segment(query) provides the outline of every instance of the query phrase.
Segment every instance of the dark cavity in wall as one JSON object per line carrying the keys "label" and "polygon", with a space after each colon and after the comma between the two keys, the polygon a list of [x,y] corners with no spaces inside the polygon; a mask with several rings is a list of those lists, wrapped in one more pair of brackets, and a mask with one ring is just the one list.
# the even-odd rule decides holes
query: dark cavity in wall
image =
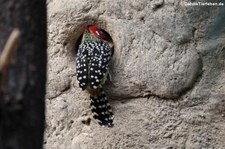
{"label": "dark cavity in wall", "polygon": [[[80,43],[81,45],[83,34],[84,34],[84,30],[83,32],[81,35],[80,35],[75,43],[75,53],[76,55],[78,50]],[[106,36],[107,40],[111,43],[113,43],[112,36],[111,38],[110,34],[99,25],[95,25],[98,26],[101,28],[101,32],[103,32]],[[85,30],[86,28],[93,25],[88,25],[88,26],[83,29]]]}

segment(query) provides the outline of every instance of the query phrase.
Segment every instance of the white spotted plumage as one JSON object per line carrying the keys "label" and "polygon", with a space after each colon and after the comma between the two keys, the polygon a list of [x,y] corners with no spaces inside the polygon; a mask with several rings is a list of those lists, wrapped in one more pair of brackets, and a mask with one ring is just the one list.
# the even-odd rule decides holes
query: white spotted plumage
{"label": "white spotted plumage", "polygon": [[[95,89],[99,86],[103,84],[104,84],[105,78],[107,74],[108,69],[110,60],[112,55],[112,52],[107,42],[98,40],[96,41],[86,41],[82,44],[79,47],[76,60],[77,64],[77,76],[79,83],[80,87],[84,90],[87,86],[88,84],[91,88]],[[84,81],[86,85],[81,85]]]}
{"label": "white spotted plumage", "polygon": [[103,85],[107,78],[108,73],[109,65],[113,52],[112,42],[105,32],[100,28],[96,26],[89,26],[85,31],[83,35],[81,43],[79,46],[76,59],[77,79],[79,81],[79,85],[83,90],[87,90],[90,94],[91,102],[91,108],[93,115],[93,117],[97,120],[100,125],[108,127],[113,127],[113,114],[107,98],[105,93],[103,89]]}

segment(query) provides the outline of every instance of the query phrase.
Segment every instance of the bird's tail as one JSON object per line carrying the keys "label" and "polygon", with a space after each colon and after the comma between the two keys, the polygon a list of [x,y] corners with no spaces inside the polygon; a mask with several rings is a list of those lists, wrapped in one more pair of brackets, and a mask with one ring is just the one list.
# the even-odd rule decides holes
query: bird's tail
{"label": "bird's tail", "polygon": [[92,95],[90,96],[91,100],[91,108],[93,115],[93,116],[98,122],[101,126],[112,127],[113,125],[113,117],[114,117],[110,106],[107,98],[105,93],[103,89],[101,89],[99,93],[97,93],[99,94],[94,96]]}

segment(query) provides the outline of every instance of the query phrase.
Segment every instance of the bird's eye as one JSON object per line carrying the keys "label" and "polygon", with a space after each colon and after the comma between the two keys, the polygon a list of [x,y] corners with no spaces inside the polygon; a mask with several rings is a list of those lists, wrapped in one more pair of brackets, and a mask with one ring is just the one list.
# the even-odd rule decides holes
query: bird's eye
{"label": "bird's eye", "polygon": [[96,31],[96,33],[99,37],[100,34],[99,31]]}

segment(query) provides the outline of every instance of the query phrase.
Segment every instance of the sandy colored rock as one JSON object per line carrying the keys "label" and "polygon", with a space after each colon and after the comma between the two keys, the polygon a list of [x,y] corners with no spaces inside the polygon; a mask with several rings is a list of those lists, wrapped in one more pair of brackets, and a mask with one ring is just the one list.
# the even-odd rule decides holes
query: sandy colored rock
{"label": "sandy colored rock", "polygon": [[[213,18],[220,17],[217,12],[223,11],[224,8],[217,6],[207,7],[207,14],[204,7],[184,6],[184,3],[170,0],[166,1],[161,0],[153,1],[142,0],[138,1],[126,1],[122,0],[112,1],[103,1],[95,0],[87,1],[73,0],[62,1],[50,0],[48,4],[48,76],[46,102],[47,103],[46,112],[47,119],[45,141],[45,149],[63,148],[90,149],[146,148],[223,148],[225,136],[224,125],[225,110],[224,97],[225,84],[224,73],[224,40],[224,33],[210,38],[208,31],[213,29]],[[114,127],[110,129],[101,127],[91,118],[90,105],[89,95],[81,90],[76,79],[75,61],[77,42],[85,26],[90,24],[96,24],[105,29],[111,36],[114,42],[115,50],[110,66],[110,72],[112,80],[105,85],[115,116]],[[90,118],[90,126],[88,122]]]}

